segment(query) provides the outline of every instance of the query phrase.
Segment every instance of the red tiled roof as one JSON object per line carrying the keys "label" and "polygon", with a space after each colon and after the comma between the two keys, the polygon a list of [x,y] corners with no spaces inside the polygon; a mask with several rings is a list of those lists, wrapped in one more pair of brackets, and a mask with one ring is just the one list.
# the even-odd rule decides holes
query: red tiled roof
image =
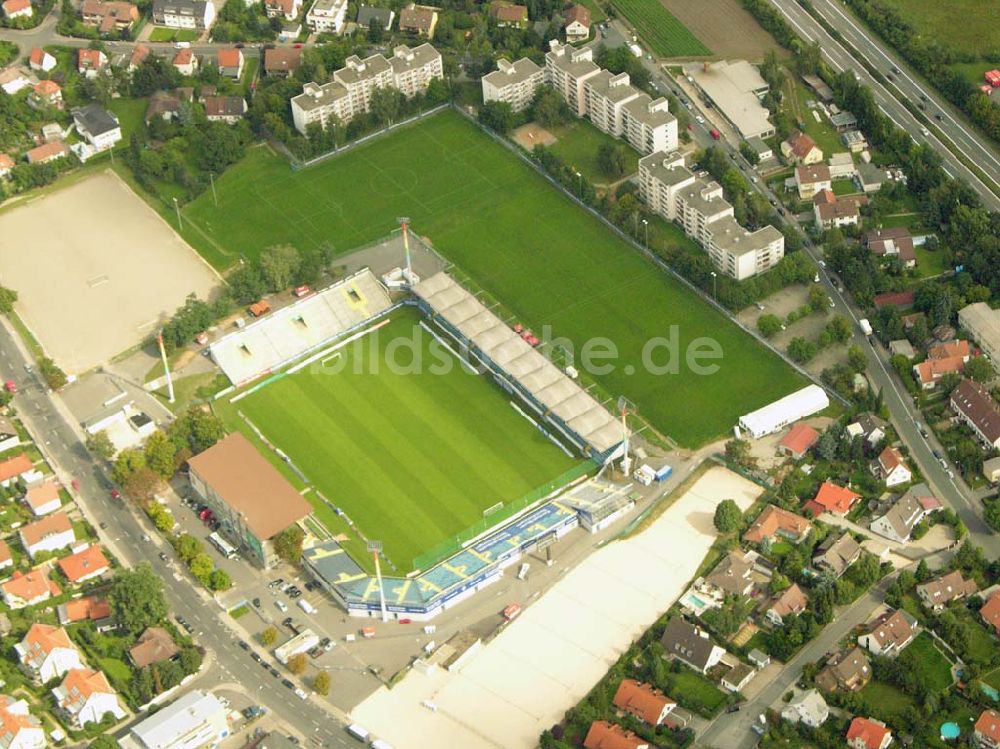
{"label": "red tiled roof", "polygon": [[1000,590],[992,594],[984,605],[980,608],[979,613],[986,623],[993,627],[996,632],[1000,635]]}
{"label": "red tiled roof", "polygon": [[0,540],[0,564],[5,564],[8,562],[12,561],[12,555],[6,541]]}
{"label": "red tiled roof", "polygon": [[868,749],[881,749],[886,736],[890,733],[889,729],[883,725],[866,718],[860,717],[856,717],[852,722],[847,733],[847,738],[848,742],[860,739]]}
{"label": "red tiled roof", "polygon": [[971,355],[971,348],[968,340],[958,340],[932,346],[928,348],[927,355],[929,359],[944,359],[958,356],[966,358]]}
{"label": "red tiled roof", "polygon": [[526,6],[502,3],[493,3],[490,9],[491,15],[499,21],[510,23],[522,23],[527,21],[528,17],[528,10]]}
{"label": "red tiled roof", "polygon": [[816,146],[815,141],[809,136],[803,133],[799,132],[789,137],[788,142],[794,155],[799,158],[805,158]]}
{"label": "red tiled roof", "polygon": [[60,487],[58,483],[50,480],[28,489],[25,499],[29,507],[34,510],[44,506],[54,500],[59,499],[59,495]]}
{"label": "red tiled roof", "polygon": [[[29,163],[41,162],[51,158],[57,155],[64,155],[66,152],[66,147],[60,140],[55,142],[47,143],[30,150],[26,154]],[[0,464],[1,471],[3,464]]]}
{"label": "red tiled roof", "polygon": [[295,72],[301,65],[301,50],[292,48],[274,48],[265,50],[264,63],[264,68],[266,72]]}
{"label": "red tiled roof", "polygon": [[111,615],[110,605],[106,599],[90,596],[68,601],[65,605],[66,620],[73,622],[88,620],[94,621],[107,618]]}
{"label": "red tiled roof", "polygon": [[76,582],[83,578],[108,569],[110,564],[98,545],[91,545],[85,549],[72,555],[59,560],[58,565],[60,569],[70,582]]}
{"label": "red tiled roof", "polygon": [[27,601],[33,600],[47,592],[51,595],[58,595],[62,592],[58,585],[47,578],[42,571],[36,569],[25,574],[15,573],[10,580],[0,584],[0,588],[8,595]]}
{"label": "red tiled roof", "polygon": [[648,743],[631,732],[624,729],[619,725],[603,721],[596,721],[591,724],[583,744],[585,749],[636,749],[643,746],[648,746]]}
{"label": "red tiled roof", "polygon": [[803,611],[807,604],[807,599],[804,593],[798,585],[793,583],[789,588],[773,599],[771,604],[770,609],[775,611],[777,615],[783,618],[794,613],[799,613]]}
{"label": "red tiled roof", "polygon": [[225,49],[219,50],[217,58],[219,67],[230,68],[238,68],[242,57],[242,53],[240,49]]}
{"label": "red tiled roof", "polygon": [[576,22],[589,28],[591,24],[591,18],[589,10],[585,7],[578,4],[574,4],[565,15],[565,20],[567,25]]}
{"label": "red tiled roof", "polygon": [[889,306],[902,307],[911,306],[914,301],[914,292],[911,290],[896,292],[888,292],[874,296],[874,306],[879,309]]}
{"label": "red tiled roof", "polygon": [[801,454],[813,446],[819,439],[820,435],[815,429],[803,423],[796,423],[779,443],[779,447],[784,448],[795,454]]}
{"label": "red tiled roof", "polygon": [[821,486],[816,496],[812,502],[827,511],[842,515],[847,513],[855,502],[860,499],[860,495],[846,488],[837,485],[829,481],[825,481]]}
{"label": "red tiled roof", "polygon": [[30,56],[30,63],[36,65],[41,65],[43,62],[46,54],[45,50],[40,47],[37,47],[32,49]]}
{"label": "red tiled roof", "polygon": [[173,66],[189,65],[192,62],[194,55],[193,51],[189,48],[178,50],[173,59]]}
{"label": "red tiled roof", "polygon": [[6,481],[19,476],[31,470],[33,466],[32,461],[25,453],[21,453],[0,463],[0,481]]}
{"label": "red tiled roof", "polygon": [[26,9],[31,7],[31,3],[30,0],[6,0],[3,4],[3,8],[6,14],[12,14]]}
{"label": "red tiled roof", "polygon": [[78,68],[88,68],[99,69],[103,64],[103,56],[101,50],[83,49],[78,49]]}
{"label": "red tiled roof", "polygon": [[916,365],[917,376],[922,384],[932,382],[947,374],[964,372],[964,358],[960,356],[954,356],[946,358],[929,359]]}
{"label": "red tiled roof", "polygon": [[60,706],[77,713],[93,694],[115,694],[106,677],[102,672],[83,668],[85,669],[69,669],[61,685],[62,690],[66,696]]}
{"label": "red tiled roof", "polygon": [[996,742],[1000,742],[1000,713],[993,710],[984,710],[975,724],[975,732]]}
{"label": "red tiled roof", "polygon": [[60,85],[50,80],[43,80],[34,86],[34,91],[37,95],[45,97],[53,96],[61,91]]}
{"label": "red tiled roof", "polygon": [[766,538],[770,538],[783,531],[790,535],[799,536],[805,533],[810,527],[810,522],[805,518],[773,505],[768,505],[761,513],[744,535],[743,540],[749,543],[760,543]]}
{"label": "red tiled roof", "polygon": [[7,154],[0,153],[0,169],[11,169],[15,164],[14,160]]}
{"label": "red tiled roof", "polygon": [[888,446],[879,455],[878,460],[881,468],[885,473],[889,473],[898,467],[905,464],[902,454],[894,447]]}
{"label": "red tiled roof", "polygon": [[648,724],[655,725],[659,722],[665,708],[676,703],[658,690],[647,684],[628,678],[622,680],[613,699],[613,704]]}

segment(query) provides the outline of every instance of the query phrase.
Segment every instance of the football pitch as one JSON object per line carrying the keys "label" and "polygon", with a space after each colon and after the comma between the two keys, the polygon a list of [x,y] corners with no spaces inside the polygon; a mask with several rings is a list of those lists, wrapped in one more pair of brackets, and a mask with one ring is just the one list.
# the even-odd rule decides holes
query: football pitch
{"label": "football pitch", "polygon": [[[725,436],[741,416],[806,384],[790,367],[681,284],[611,233],[598,219],[582,210],[532,169],[457,113],[447,111],[303,171],[292,173],[286,161],[259,147],[216,182],[219,206],[215,208],[211,194],[203,195],[186,209],[184,236],[219,268],[278,244],[312,247],[328,244],[341,253],[386,235],[397,226],[396,216],[410,216],[415,230],[431,241],[436,249],[536,332],[551,325],[552,335],[569,339],[578,356],[586,342],[601,336],[618,350],[609,367],[590,373],[607,394],[628,396],[652,426],[684,447],[694,447]],[[651,339],[670,336],[674,325],[681,361],[689,344],[704,336],[715,341],[723,352],[715,374],[695,374],[682,360],[676,374],[661,374],[643,364],[643,353]]]}
{"label": "football pitch", "polygon": [[[339,350],[325,366],[312,365],[268,384],[222,411],[231,428],[247,429],[234,410],[242,411],[305,474],[315,489],[350,517],[368,539],[382,540],[384,553],[402,574],[412,570],[412,559],[459,533],[483,518],[483,511],[501,502],[512,503],[582,462],[566,455],[508,404],[509,399],[488,375],[474,375],[418,324],[422,316],[413,308],[393,311],[389,324]],[[312,491],[305,495],[315,505],[322,500]],[[450,370],[439,374],[438,365]],[[412,348],[401,342],[414,341]]]}

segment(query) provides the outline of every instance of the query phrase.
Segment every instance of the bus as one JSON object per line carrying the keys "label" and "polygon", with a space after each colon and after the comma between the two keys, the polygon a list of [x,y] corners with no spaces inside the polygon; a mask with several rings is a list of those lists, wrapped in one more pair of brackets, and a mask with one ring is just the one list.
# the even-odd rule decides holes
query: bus
{"label": "bus", "polygon": [[228,559],[232,559],[237,557],[237,549],[230,544],[216,532],[212,532],[208,537],[209,542],[225,557]]}

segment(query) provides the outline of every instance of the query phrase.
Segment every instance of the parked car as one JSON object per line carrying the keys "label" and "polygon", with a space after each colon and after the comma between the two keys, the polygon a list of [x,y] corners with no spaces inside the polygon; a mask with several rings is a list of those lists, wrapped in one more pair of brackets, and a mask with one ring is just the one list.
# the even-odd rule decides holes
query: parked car
{"label": "parked car", "polygon": [[259,609],[261,608],[261,600],[259,597],[255,597],[252,601],[252,605],[256,608]]}
{"label": "parked car", "polygon": [[282,680],[282,685],[289,689],[294,689],[295,687],[293,682],[286,678]]}
{"label": "parked car", "polygon": [[168,557],[166,553],[161,551],[158,555],[161,560],[162,561],[167,562],[169,558]]}
{"label": "parked car", "polygon": [[276,607],[280,612],[285,613],[289,610],[286,604],[280,600],[277,600],[274,602]]}
{"label": "parked car", "polygon": [[238,646],[245,651],[249,651],[250,650],[250,646],[249,645],[246,641],[241,640],[238,642]]}

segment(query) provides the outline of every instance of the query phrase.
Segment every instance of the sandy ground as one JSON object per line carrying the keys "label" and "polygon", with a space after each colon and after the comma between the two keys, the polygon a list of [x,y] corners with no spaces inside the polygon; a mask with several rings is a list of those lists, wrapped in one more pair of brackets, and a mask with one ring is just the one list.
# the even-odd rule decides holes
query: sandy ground
{"label": "sandy ground", "polygon": [[662,4],[685,26],[712,51],[714,57],[727,59],[740,58],[759,63],[768,50],[774,50],[783,57],[785,53],[740,4],[737,0],[661,0]]}
{"label": "sandy ground", "polygon": [[550,146],[556,142],[557,138],[551,133],[536,123],[532,122],[520,127],[514,130],[512,134],[515,141],[528,151],[532,151],[536,145]]}
{"label": "sandy ground", "polygon": [[352,718],[399,749],[443,747],[518,749],[537,746],[538,735],[557,721],[589,691],[628,646],[680,596],[716,537],[712,521],[717,502],[731,497],[745,510],[761,492],[758,486],[718,466],[708,471],[647,530],[628,540],[614,542],[594,553],[528,608],[515,622],[484,648],[458,673],[413,671],[390,691],[382,688],[354,710]]}
{"label": "sandy ground", "polygon": [[18,291],[17,311],[48,353],[67,373],[80,373],[99,365],[143,340],[155,327],[175,311],[192,292],[205,299],[218,284],[218,277],[178,235],[110,170],[0,214],[0,283]]}

